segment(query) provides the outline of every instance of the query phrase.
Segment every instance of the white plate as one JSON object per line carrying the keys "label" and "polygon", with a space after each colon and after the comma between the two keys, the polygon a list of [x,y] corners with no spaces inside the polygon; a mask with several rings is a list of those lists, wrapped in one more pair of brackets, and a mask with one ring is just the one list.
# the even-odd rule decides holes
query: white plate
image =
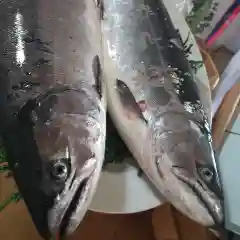
{"label": "white plate", "polygon": [[[106,169],[101,176],[100,182],[95,196],[92,202],[90,209],[98,212],[111,213],[132,213],[139,212],[153,208],[162,203],[161,196],[157,192],[153,186],[145,177],[146,176],[140,177],[138,175],[138,169],[132,164],[128,164],[109,164]],[[129,162],[134,160],[128,160]]]}
{"label": "white plate", "polygon": [[[98,212],[111,213],[132,213],[144,211],[156,207],[164,202],[164,198],[157,194],[152,186],[147,179],[139,177],[137,173],[138,172],[137,168],[127,163],[123,164],[115,164],[108,166],[101,176],[98,188],[91,204],[90,209]],[[205,67],[203,66],[197,73],[196,79],[198,79],[197,83],[199,87],[203,104],[206,111],[211,120],[211,102],[209,85]],[[174,1],[165,0],[164,2],[171,16],[176,28],[179,29],[183,40],[187,39],[190,30],[183,16],[176,9]],[[201,61],[202,59],[200,53],[193,37],[191,35],[189,42],[194,44],[192,50],[192,55],[189,57],[194,60]]]}

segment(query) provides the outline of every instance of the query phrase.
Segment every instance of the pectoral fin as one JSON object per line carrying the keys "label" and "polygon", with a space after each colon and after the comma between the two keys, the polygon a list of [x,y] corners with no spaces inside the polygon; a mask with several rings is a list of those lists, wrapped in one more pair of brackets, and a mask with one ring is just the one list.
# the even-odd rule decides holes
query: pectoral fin
{"label": "pectoral fin", "polygon": [[143,121],[147,123],[147,121],[143,115],[142,111],[143,109],[143,104],[142,100],[139,104],[136,102],[136,100],[128,86],[127,87],[126,83],[121,80],[117,79],[116,81],[117,81],[116,85],[118,94],[123,107],[124,107],[128,116],[128,117],[133,118],[132,116],[135,116],[142,119]]}
{"label": "pectoral fin", "polygon": [[100,12],[100,19],[102,20],[106,19],[104,17],[104,5],[103,0],[95,0],[96,6],[99,8]]}
{"label": "pectoral fin", "polygon": [[94,87],[99,95],[100,97],[101,99],[102,97],[102,88],[101,90],[102,84],[101,85],[102,77],[102,73],[100,60],[98,55],[96,55],[93,59],[92,65],[92,69],[95,82]]}

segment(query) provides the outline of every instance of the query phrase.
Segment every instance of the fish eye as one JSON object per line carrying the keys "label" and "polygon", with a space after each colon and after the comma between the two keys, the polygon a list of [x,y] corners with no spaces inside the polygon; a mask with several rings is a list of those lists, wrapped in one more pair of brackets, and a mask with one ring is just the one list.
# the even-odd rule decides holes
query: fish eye
{"label": "fish eye", "polygon": [[213,175],[213,172],[208,168],[203,168],[201,169],[200,170],[200,174],[203,180],[207,182],[208,182],[212,181],[214,173]]}
{"label": "fish eye", "polygon": [[69,170],[70,170],[68,165],[66,161],[60,160],[56,161],[53,165],[52,164],[51,175],[55,180],[60,181],[65,181],[67,178],[69,174]]}

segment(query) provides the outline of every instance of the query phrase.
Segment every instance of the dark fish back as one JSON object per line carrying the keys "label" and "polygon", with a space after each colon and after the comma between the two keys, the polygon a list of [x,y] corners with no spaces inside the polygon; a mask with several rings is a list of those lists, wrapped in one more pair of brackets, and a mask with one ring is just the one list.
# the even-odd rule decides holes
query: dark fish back
{"label": "dark fish back", "polygon": [[[38,8],[37,1],[33,0],[2,0],[0,3],[0,100],[0,132],[3,144],[7,154],[8,163],[10,168],[13,172],[16,182],[21,193],[24,197],[30,213],[38,211],[34,216],[39,216],[33,220],[43,238],[49,238],[47,222],[47,210],[50,209],[53,203],[51,198],[42,192],[38,190],[42,188],[41,175],[42,177],[42,160],[39,155],[37,146],[34,140],[34,135],[32,127],[27,121],[20,121],[16,114],[27,101],[38,93],[38,87],[42,82],[41,73],[44,65],[44,72],[50,66],[46,56],[46,50],[43,43],[38,35]],[[32,194],[28,195],[31,188]]]}
{"label": "dark fish back", "polygon": [[51,64],[49,46],[41,40],[39,33],[38,12],[38,2],[34,0],[10,1],[4,0],[0,2],[0,43],[1,41],[0,48],[1,55],[0,62],[1,68],[6,69],[3,71],[8,72],[7,76],[7,80],[2,80],[8,92],[6,92],[9,106],[11,106],[12,111],[15,112],[31,97],[37,93],[37,89],[40,84],[44,84],[44,76],[40,73],[48,71]]}
{"label": "dark fish back", "polygon": [[[173,71],[175,78],[172,82],[179,99],[184,106],[187,102],[187,105],[192,104],[192,109],[198,110],[203,108],[200,103],[200,98],[197,86],[194,80],[193,72],[190,65],[185,53],[184,49],[184,45],[178,30],[174,26],[170,16],[166,8],[161,0],[151,0],[146,2],[153,14],[148,14],[149,20],[154,28],[155,35],[160,37],[156,42],[160,47],[160,54],[163,60],[164,65],[162,67],[166,69],[176,69]],[[189,112],[189,107],[185,109]]]}

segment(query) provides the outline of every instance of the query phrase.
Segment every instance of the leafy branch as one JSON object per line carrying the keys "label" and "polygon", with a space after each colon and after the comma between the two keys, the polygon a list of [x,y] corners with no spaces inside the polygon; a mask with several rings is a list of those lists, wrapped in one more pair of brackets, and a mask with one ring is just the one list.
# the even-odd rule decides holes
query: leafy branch
{"label": "leafy branch", "polygon": [[192,2],[193,4],[193,6],[192,10],[186,18],[186,20],[189,25],[189,26],[194,34],[202,33],[206,27],[207,28],[209,26],[217,10],[219,3],[215,2],[213,1],[215,0],[193,0]]}
{"label": "leafy branch", "polygon": [[19,192],[15,192],[17,193],[13,193],[11,196],[1,203],[0,204],[0,212],[11,203],[14,203],[12,202],[16,203],[22,199],[22,198]]}
{"label": "leafy branch", "polygon": [[191,33],[189,33],[186,39],[183,43],[184,50],[185,56],[188,60],[191,68],[193,71],[195,75],[197,72],[203,65],[204,64],[203,61],[191,60],[189,58],[192,53],[192,49],[193,45],[192,43],[190,44],[189,45],[190,34]]}
{"label": "leafy branch", "polygon": [[[9,167],[7,163],[7,159],[6,154],[4,148],[1,147],[0,150],[0,173],[10,172],[10,171]],[[0,212],[8,205],[13,202],[15,202],[15,203],[21,200],[22,198],[19,192],[15,192],[9,197],[1,203],[0,204]]]}

